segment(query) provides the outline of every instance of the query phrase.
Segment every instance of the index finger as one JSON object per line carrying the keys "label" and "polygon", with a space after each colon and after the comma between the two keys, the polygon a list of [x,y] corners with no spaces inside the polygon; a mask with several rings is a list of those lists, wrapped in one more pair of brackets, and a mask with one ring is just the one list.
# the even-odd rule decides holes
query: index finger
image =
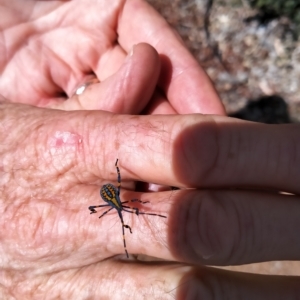
{"label": "index finger", "polygon": [[[103,178],[115,179],[110,175],[111,165],[118,158],[123,171],[123,178],[129,180],[136,180],[172,186],[199,188],[243,188],[270,189],[300,194],[299,180],[300,176],[300,136],[299,125],[268,125],[244,121],[231,118],[216,116],[188,115],[130,116],[103,114],[99,120],[99,112],[92,112],[90,116],[89,137],[96,139],[87,143],[98,146],[90,150],[93,154],[89,158],[93,172]],[[103,169],[108,173],[103,175]]]}
{"label": "index finger", "polygon": [[[148,182],[171,186],[198,188],[241,188],[270,189],[300,194],[299,180],[300,176],[300,133],[298,124],[280,125],[267,125],[218,116],[188,115],[160,115],[146,116],[116,115],[102,111],[82,111],[64,112],[40,110],[20,106],[20,110],[37,111],[40,115],[43,111],[45,115],[41,126],[46,134],[47,139],[40,139],[41,146],[37,147],[43,156],[50,151],[53,165],[64,166],[64,160],[68,161],[74,167],[67,171],[76,175],[77,180],[81,183],[90,183],[101,178],[107,180],[116,180],[112,167],[118,157],[123,179]],[[53,155],[52,151],[57,151],[58,146],[60,155]],[[61,140],[62,133],[69,137]],[[15,109],[7,104],[8,109]],[[3,111],[4,117],[7,112]]]}
{"label": "index finger", "polygon": [[174,108],[180,113],[224,114],[224,109],[216,92],[208,77],[186,48],[179,36],[175,33],[164,19],[146,2],[139,0],[128,0],[125,4],[118,23],[119,42],[123,48],[129,51],[133,44],[144,42],[153,46],[161,56],[162,62],[162,68],[159,85],[163,90]]}

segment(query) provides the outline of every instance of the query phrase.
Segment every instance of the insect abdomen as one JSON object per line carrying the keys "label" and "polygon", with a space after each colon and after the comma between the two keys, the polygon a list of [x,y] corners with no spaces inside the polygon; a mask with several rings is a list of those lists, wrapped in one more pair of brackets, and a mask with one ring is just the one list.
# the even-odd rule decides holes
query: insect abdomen
{"label": "insect abdomen", "polygon": [[100,191],[100,194],[103,200],[118,209],[119,208],[121,208],[120,202],[117,190],[115,186],[111,184],[105,184],[107,185],[103,185]]}

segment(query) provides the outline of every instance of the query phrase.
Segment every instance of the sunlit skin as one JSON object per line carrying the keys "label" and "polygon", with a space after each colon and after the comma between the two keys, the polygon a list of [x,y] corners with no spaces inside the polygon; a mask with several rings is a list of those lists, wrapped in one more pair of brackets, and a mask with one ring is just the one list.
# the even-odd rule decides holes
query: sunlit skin
{"label": "sunlit skin", "polygon": [[[299,195],[299,157],[291,154],[299,138],[299,125],[277,126],[255,124],[223,117],[207,117],[199,115],[142,116],[120,115],[97,111],[82,111],[66,112],[13,104],[2,103],[0,112],[1,128],[1,188],[2,192],[0,225],[1,229],[1,294],[24,299],[33,299],[42,293],[44,298],[84,298],[87,292],[83,287],[88,288],[88,295],[95,299],[103,297],[122,299],[130,279],[130,294],[151,296],[154,288],[158,299],[189,299],[186,295],[197,293],[205,296],[217,283],[230,290],[227,295],[238,292],[259,299],[278,299],[283,295],[288,295],[288,299],[295,299],[299,293],[298,278],[264,277],[238,274],[204,268],[203,265],[230,265],[269,260],[299,259],[300,245],[298,240],[299,214],[299,197],[283,195],[266,191],[279,189]],[[88,214],[88,207],[101,201],[99,193],[101,187],[109,182],[117,186],[116,175],[110,163],[119,158],[123,185],[120,198],[124,201],[135,199],[151,202],[143,206],[143,211],[164,214],[168,218],[150,217],[133,214],[124,214],[124,223],[134,229],[127,246],[129,255],[141,254],[166,260],[158,264],[147,264],[126,259],[121,237],[120,222],[115,210],[100,219]],[[148,193],[136,193],[125,188],[128,181],[155,182],[162,185],[195,188],[175,191]],[[65,134],[56,133],[64,127]],[[255,188],[266,190],[259,193]],[[60,142],[54,143],[56,137]]]}
{"label": "sunlit skin", "polygon": [[[23,0],[0,0],[0,51],[1,55],[0,66],[1,72],[0,88],[1,94],[10,101],[67,110],[88,109],[101,109],[118,113],[138,114],[147,106],[148,113],[199,113],[224,114],[224,109],[208,77],[184,46],[178,35],[173,32],[166,22],[153,8],[143,1],[135,0],[128,1],[120,0],[95,0],[87,4],[86,0],[72,1],[38,1],[28,0],[25,5]],[[78,86],[90,79],[93,72],[101,83],[89,86],[86,94],[73,96]],[[152,96],[156,86],[160,87],[153,99]],[[144,43],[142,47],[134,47],[140,43]]]}
{"label": "sunlit skin", "polygon": [[[41,1],[0,1],[1,53],[0,102],[0,190],[0,294],[2,299],[209,299],[219,299],[298,299],[300,286],[298,277],[261,276],[223,271],[204,265],[232,265],[271,260],[300,260],[299,226],[300,131],[298,124],[274,126],[251,123],[220,116],[225,112],[208,78],[164,20],[144,2],[136,0],[124,1],[87,1]],[[148,204],[134,203],[141,211],[168,216],[164,218],[124,213],[124,223],[134,230],[127,244],[129,260],[124,252],[118,212],[114,209],[101,219],[87,210],[89,206],[102,205],[99,192],[105,184],[119,185],[113,164],[118,157],[122,176],[121,201],[137,199]],[[178,191],[143,193],[134,191],[134,183],[138,181],[182,188]],[[90,85],[84,93],[74,96],[75,89],[91,76],[93,71],[101,83]],[[156,262],[139,261],[140,255],[160,260]],[[164,60],[165,56],[170,59],[172,72]],[[185,114],[195,112],[216,115]],[[293,195],[284,195],[277,192],[284,191]]]}

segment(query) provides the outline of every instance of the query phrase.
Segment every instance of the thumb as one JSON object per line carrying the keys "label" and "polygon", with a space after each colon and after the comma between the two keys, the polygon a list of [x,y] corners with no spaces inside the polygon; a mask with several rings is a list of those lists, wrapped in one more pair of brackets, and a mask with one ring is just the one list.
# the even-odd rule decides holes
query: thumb
{"label": "thumb", "polygon": [[[101,82],[87,86],[83,93],[79,95],[75,94],[66,101],[58,104],[54,104],[50,107],[66,110],[104,110],[116,113],[130,113],[135,114],[140,113],[147,104],[153,94],[158,78],[160,71],[160,60],[158,54],[154,48],[146,44],[139,44],[134,46],[117,72]],[[104,68],[113,68],[114,61],[108,61]]]}

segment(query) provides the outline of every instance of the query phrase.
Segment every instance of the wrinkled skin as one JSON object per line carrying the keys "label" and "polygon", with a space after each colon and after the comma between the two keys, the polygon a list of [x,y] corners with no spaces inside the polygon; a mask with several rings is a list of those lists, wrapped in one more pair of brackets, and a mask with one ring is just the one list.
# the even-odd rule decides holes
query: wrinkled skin
{"label": "wrinkled skin", "polygon": [[[286,294],[288,299],[295,299],[299,293],[299,282],[298,278],[265,277],[237,274],[200,267],[202,264],[227,265],[279,259],[299,259],[300,245],[298,234],[300,205],[299,197],[265,192],[247,191],[246,187],[283,190],[299,194],[299,138],[299,126],[269,126],[219,117],[205,117],[200,115],[148,116],[117,115],[98,111],[76,111],[70,112],[3,103],[1,107],[1,218],[1,286],[3,298],[32,299],[86,299],[140,299],[141,294],[147,299],[224,299],[225,295],[237,300],[241,293],[243,299],[281,299]],[[151,216],[138,216],[124,213],[125,224],[131,226],[133,233],[125,232],[129,254],[139,253],[162,259],[166,262],[149,264],[125,258],[122,239],[121,224],[116,213],[111,213],[99,220],[96,214],[89,215],[88,206],[100,204],[99,188],[105,181],[116,183],[117,178],[114,163],[117,156],[124,188],[129,180],[151,182],[165,185],[196,188],[186,190],[151,193],[139,193],[123,189],[120,198],[124,201],[137,198],[151,203],[138,206],[142,211],[166,214],[167,219]],[[239,190],[225,190],[229,187],[239,187]]]}
{"label": "wrinkled skin", "polygon": [[[269,126],[220,117],[178,114],[193,112],[223,114],[223,109],[207,77],[184,48],[178,38],[152,9],[141,1],[108,1],[31,2],[1,0],[2,16],[1,65],[0,156],[1,217],[0,222],[0,299],[277,299],[296,299],[300,293],[299,278],[248,275],[218,270],[202,265],[228,265],[280,259],[300,259],[299,216],[300,140],[299,125]],[[131,226],[133,234],[126,230],[126,239],[130,260],[126,259],[123,247],[121,225],[116,213],[110,213],[100,220],[96,214],[89,215],[88,206],[102,204],[98,191],[105,182],[116,183],[117,177],[114,164],[118,157],[122,181],[122,201],[138,198],[151,203],[137,206],[143,211],[166,215],[167,219],[151,216],[124,214],[125,223]],[[129,189],[135,181],[154,182],[160,185],[177,186],[183,190],[152,193],[138,193]],[[91,71],[102,81],[91,86],[80,96],[74,96],[75,88],[89,78]],[[164,261],[147,263],[136,258],[136,253],[158,258]],[[151,114],[164,113],[173,115],[132,116],[143,111]],[[128,58],[123,61],[133,44],[137,44]],[[297,195],[281,195],[276,191],[285,191]],[[166,57],[170,58],[172,69],[168,67]]]}

